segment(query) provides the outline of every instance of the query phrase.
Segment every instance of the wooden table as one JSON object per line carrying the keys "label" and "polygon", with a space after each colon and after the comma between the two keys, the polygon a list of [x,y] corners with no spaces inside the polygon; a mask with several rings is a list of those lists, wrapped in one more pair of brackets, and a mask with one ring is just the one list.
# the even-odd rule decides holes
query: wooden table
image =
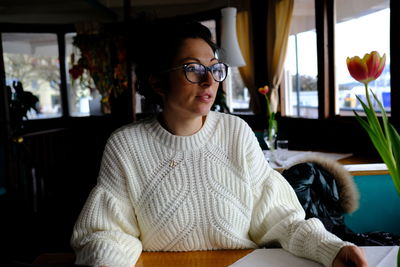
{"label": "wooden table", "polygon": [[158,266],[169,267],[183,266],[208,267],[208,266],[219,267],[229,266],[241,258],[253,251],[254,250],[249,249],[245,250],[229,250],[207,251],[179,252],[143,252],[135,266],[136,267],[154,267]]}
{"label": "wooden table", "polygon": [[376,175],[380,175],[389,174],[389,170],[384,170],[374,169],[374,164],[382,164],[382,160],[374,158],[368,158],[357,156],[352,156],[345,158],[344,158],[337,161],[343,165],[363,164],[364,166],[371,165],[370,169],[366,170],[350,171],[350,174],[354,176]]}
{"label": "wooden table", "polygon": [[[366,157],[358,155],[356,156],[349,153],[337,153],[326,151],[309,151],[289,150],[287,153],[288,160],[284,162],[280,162],[278,165],[276,161],[270,162],[270,166],[276,170],[281,172],[288,167],[299,161],[301,161],[308,157],[324,158],[338,161],[341,165],[349,165],[353,170],[349,171],[351,175],[355,176],[374,175],[380,175],[389,173],[386,169],[384,170],[378,166],[377,168],[375,165],[382,162],[381,158]],[[268,151],[264,149],[264,153],[267,158]],[[356,165],[362,166],[361,170],[357,170],[358,167]],[[367,170],[365,170],[367,165],[371,167]]]}
{"label": "wooden table", "polygon": [[[252,249],[248,249],[244,250],[228,250],[206,251],[180,252],[143,252],[135,266],[136,267],[175,267],[179,266],[200,267],[207,267],[211,266],[216,267],[224,267],[232,264],[241,258],[253,251]],[[50,254],[41,254],[34,262],[34,264],[40,264],[55,267],[68,267],[73,266],[74,259],[74,255],[69,253],[52,253]]]}

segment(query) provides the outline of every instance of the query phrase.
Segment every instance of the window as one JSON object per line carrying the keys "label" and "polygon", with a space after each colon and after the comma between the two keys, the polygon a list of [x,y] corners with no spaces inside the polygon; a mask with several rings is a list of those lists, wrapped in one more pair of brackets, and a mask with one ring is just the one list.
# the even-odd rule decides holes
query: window
{"label": "window", "polygon": [[[83,116],[89,116],[91,111],[90,107],[92,106],[92,114],[95,109],[94,107],[98,102],[98,110],[100,110],[100,103],[99,96],[93,96],[91,93],[89,88],[82,82],[80,82],[80,79],[74,80],[69,73],[69,71],[72,67],[72,57],[75,62],[79,61],[80,55],[80,50],[73,45],[73,39],[76,35],[76,33],[69,33],[65,35],[66,57],[67,84],[68,100],[69,110],[70,116],[76,117]],[[89,82],[90,77],[86,75],[82,79]]]}
{"label": "window", "polygon": [[297,1],[295,0],[294,5],[291,32],[289,38],[286,59],[284,69],[284,77],[285,99],[284,108],[286,116],[310,118],[318,118],[318,101],[317,78],[318,71],[317,68],[317,46],[315,24],[315,13],[314,0]]}
{"label": "window", "polygon": [[11,87],[12,97],[16,97],[17,93],[16,88],[17,82],[20,82],[27,97],[37,97],[39,101],[37,106],[38,114],[31,109],[26,116],[30,119],[35,119],[59,117],[62,115],[60,92],[60,69],[58,55],[58,43],[56,34],[39,33],[2,33],[3,56],[4,60],[6,80],[6,85]]}
{"label": "window", "polygon": [[[363,85],[353,79],[348,72],[346,62],[347,57],[358,56],[362,57],[373,50],[378,51],[381,55],[386,54],[386,64],[383,74],[375,81],[370,84],[370,88],[375,92],[389,114],[391,110],[390,95],[390,31],[390,9],[388,0],[377,0],[367,1],[353,0],[349,1],[335,0],[336,10],[335,41],[335,60],[336,97],[334,101],[335,113],[343,116],[354,116],[353,109],[362,113],[362,107],[356,98],[357,94],[361,99],[365,99],[365,90]],[[300,1],[295,0],[294,5],[292,25],[288,46],[284,75],[285,101],[283,105],[286,116],[309,118],[318,118],[318,106],[319,108],[317,81],[318,74],[317,63],[317,36],[315,24],[315,5],[313,0]],[[376,106],[377,112],[380,107]]]}
{"label": "window", "polygon": [[[358,56],[362,58],[364,54],[373,51],[378,51],[381,55],[386,54],[386,65],[382,75],[375,81],[370,83],[370,87],[384,106],[386,111],[390,114],[391,109],[390,94],[390,31],[390,9],[388,0],[358,1],[354,0],[350,1],[337,1],[336,6],[337,22],[335,28],[336,82],[337,86],[336,90],[336,113],[344,116],[353,115],[353,110],[362,111],[362,107],[360,103],[356,98],[357,94],[365,103],[365,89],[363,85],[353,79],[349,74],[346,64],[346,57]],[[375,106],[376,111],[380,111],[378,105]]]}
{"label": "window", "polygon": [[232,110],[234,111],[243,110],[247,110],[249,109],[250,97],[248,89],[245,85],[244,83],[238,67],[230,67],[230,69],[232,77],[232,91],[231,102]]}

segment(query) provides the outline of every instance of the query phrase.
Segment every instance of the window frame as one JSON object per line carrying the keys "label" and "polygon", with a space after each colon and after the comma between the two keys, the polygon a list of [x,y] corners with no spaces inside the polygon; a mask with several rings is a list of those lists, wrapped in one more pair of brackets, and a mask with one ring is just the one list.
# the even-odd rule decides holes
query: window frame
{"label": "window frame", "polygon": [[[59,57],[60,71],[60,92],[62,115],[58,118],[50,118],[36,119],[33,121],[50,120],[59,120],[64,118],[69,117],[68,101],[67,96],[67,85],[65,51],[65,41],[64,37],[66,33],[71,32],[75,32],[74,26],[70,25],[63,25],[65,24],[58,25],[28,24],[24,24],[2,23],[0,25],[2,29],[0,34],[5,33],[44,33],[55,34],[57,37],[58,53]],[[1,55],[3,63],[1,67],[2,75],[4,75],[4,71],[3,52]],[[2,80],[2,87],[5,84],[5,80]],[[0,41],[2,42],[1,36]]]}
{"label": "window frame", "polygon": [[[286,117],[284,113],[278,116],[280,138],[289,139],[291,149],[348,152],[365,155],[376,156],[377,154],[367,134],[354,117],[335,115],[335,90],[329,90],[335,87],[335,54],[334,47],[335,11],[335,0],[315,0],[315,6],[318,64],[318,99],[319,103],[317,119]],[[261,60],[266,57],[265,50],[266,29],[264,25],[265,13],[269,3],[259,3],[252,1],[254,46],[255,64],[255,79],[256,85],[267,83],[265,60]],[[391,102],[392,108],[390,121],[398,130],[400,126],[400,90],[395,90],[400,87],[400,51],[392,48],[390,52],[391,72],[391,94]],[[390,25],[398,25],[400,21],[400,16],[395,16],[400,10],[400,4],[395,1],[390,1]],[[395,28],[390,27],[390,47],[396,48],[400,46],[400,42],[395,37]],[[280,104],[284,99],[284,88],[281,84],[280,91]],[[259,99],[262,104],[264,100],[259,95]],[[258,127],[266,127],[262,125],[257,123]],[[265,109],[262,105],[261,111]]]}
{"label": "window frame", "polygon": [[[400,66],[400,51],[395,47],[400,47],[400,41],[396,36],[396,32],[395,27],[390,27],[390,47],[395,49],[390,49],[390,58],[391,66],[390,70],[391,76],[391,117],[390,119],[393,125],[398,129],[400,128]],[[400,10],[400,3],[394,0],[390,0],[390,25],[400,25],[400,16],[392,14],[397,14]]]}
{"label": "window frame", "polygon": [[[317,39],[318,61],[318,77],[324,77],[318,80],[319,106],[319,118],[326,119],[336,117],[344,117],[335,114],[335,104],[336,90],[329,90],[329,88],[336,88],[335,75],[335,27],[336,22],[335,5],[335,0],[315,0],[316,12],[316,25]],[[392,108],[390,120],[397,128],[400,126],[400,95],[399,90],[392,90],[392,88],[398,88],[400,85],[400,81],[399,77],[400,71],[397,67],[400,62],[399,52],[395,49],[390,49],[390,61],[395,67],[391,66],[391,98]],[[390,1],[389,6],[391,10],[390,14],[390,25],[397,25],[400,21],[400,19],[393,15],[400,10],[399,4],[394,1]],[[396,32],[392,26],[390,29],[390,47],[397,47],[400,43],[395,36]]]}
{"label": "window frame", "polygon": [[[60,70],[60,89],[61,107],[62,113],[60,117],[50,118],[42,118],[24,121],[24,131],[20,134],[27,134],[62,128],[67,129],[73,127],[73,125],[81,123],[81,121],[88,122],[98,122],[108,124],[111,120],[116,127],[134,120],[134,114],[129,112],[134,109],[130,107],[121,114],[122,111],[116,110],[117,115],[110,114],[106,114],[99,116],[92,116],[76,117],[70,115],[68,101],[67,71],[65,34],[70,33],[77,32],[74,24],[27,24],[5,23],[0,23],[0,46],[1,54],[0,79],[2,91],[6,93],[5,86],[5,74],[3,56],[3,50],[1,34],[4,33],[43,33],[56,34],[58,47]],[[1,132],[3,132],[7,141],[11,137],[10,120],[8,109],[8,101],[7,94],[3,93],[0,97],[1,108],[0,117],[5,123],[0,126]]]}

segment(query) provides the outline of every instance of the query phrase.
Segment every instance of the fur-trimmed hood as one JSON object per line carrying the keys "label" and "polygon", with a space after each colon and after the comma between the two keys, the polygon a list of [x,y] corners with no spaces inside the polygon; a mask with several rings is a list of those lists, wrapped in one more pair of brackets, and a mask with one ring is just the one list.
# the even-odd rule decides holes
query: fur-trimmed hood
{"label": "fur-trimmed hood", "polygon": [[333,176],[336,181],[340,197],[339,201],[344,213],[351,213],[357,210],[359,205],[359,193],[358,191],[352,175],[338,162],[329,158],[325,158],[320,156],[311,156],[302,157],[303,158],[294,162],[289,166],[282,170],[282,173],[285,177],[285,173],[292,168],[299,164],[306,163],[312,163],[318,166]]}

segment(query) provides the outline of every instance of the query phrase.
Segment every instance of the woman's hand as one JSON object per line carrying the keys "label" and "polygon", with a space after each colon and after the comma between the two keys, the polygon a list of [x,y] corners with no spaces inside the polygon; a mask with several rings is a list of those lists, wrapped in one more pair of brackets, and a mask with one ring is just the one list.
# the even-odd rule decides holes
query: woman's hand
{"label": "woman's hand", "polygon": [[349,266],[364,267],[368,267],[368,264],[365,255],[364,250],[356,246],[345,246],[340,249],[340,250],[333,262],[333,267],[344,267]]}

